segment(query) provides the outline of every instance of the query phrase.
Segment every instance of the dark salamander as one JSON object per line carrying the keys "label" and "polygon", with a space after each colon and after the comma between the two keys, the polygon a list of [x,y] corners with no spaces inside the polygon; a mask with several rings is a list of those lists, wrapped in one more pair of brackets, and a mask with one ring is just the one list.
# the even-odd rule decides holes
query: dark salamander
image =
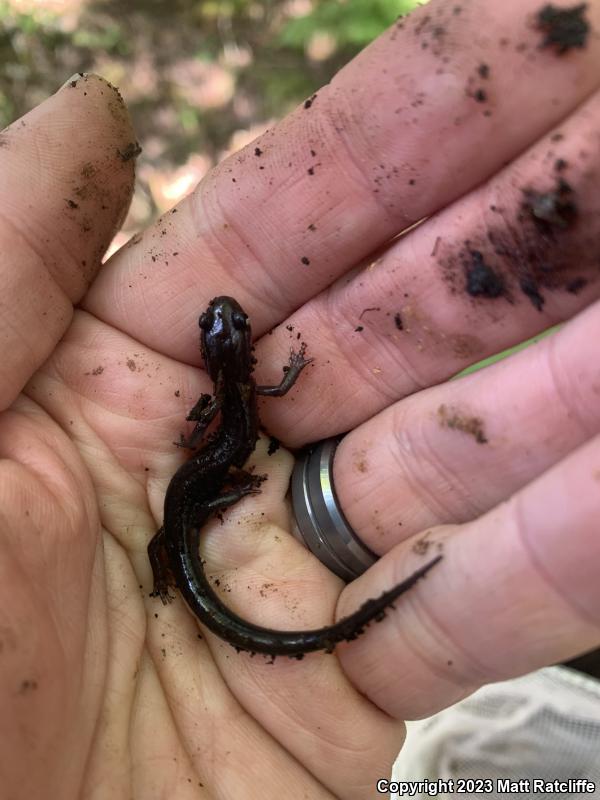
{"label": "dark salamander", "polygon": [[238,650],[300,658],[307,652],[322,650],[331,652],[338,642],[354,640],[372,620],[380,620],[396,598],[409,589],[442,558],[438,555],[405,580],[379,597],[365,602],[357,611],[333,625],[313,630],[281,631],[261,627],[244,620],[225,606],[209,584],[199,552],[199,540],[202,528],[210,515],[233,504],[245,495],[259,492],[264,476],[253,475],[242,468],[257,444],[259,422],[256,401],[257,395],[282,396],[290,389],[309,360],[304,358],[305,346],[292,355],[279,386],[257,386],[252,376],[254,362],[251,345],[251,330],[247,315],[234,299],[225,296],[212,299],[206,312],[200,316],[201,348],[206,369],[214,383],[214,396],[203,394],[188,416],[196,425],[189,439],[182,439],[179,445],[195,449],[215,415],[221,411],[220,426],[194,455],[176,471],[168,486],[164,507],[164,524],[151,541],[148,549],[154,577],[154,596],[160,596],[164,604],[170,601],[169,586],[178,588],[192,611],[205,626]]}

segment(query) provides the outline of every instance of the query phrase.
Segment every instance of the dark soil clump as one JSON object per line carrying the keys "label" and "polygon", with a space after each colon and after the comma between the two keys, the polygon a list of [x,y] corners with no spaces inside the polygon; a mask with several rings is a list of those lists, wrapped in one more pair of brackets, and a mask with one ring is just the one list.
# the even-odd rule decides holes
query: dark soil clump
{"label": "dark soil clump", "polygon": [[466,277],[466,290],[472,296],[483,296],[489,298],[495,298],[503,296],[506,290],[504,278],[490,267],[484,260],[482,253],[479,250],[470,251],[471,262],[467,264],[465,269]]}
{"label": "dark soil clump", "polygon": [[590,25],[583,15],[588,5],[584,3],[568,8],[560,8],[549,4],[543,7],[537,14],[537,26],[545,35],[541,45],[541,48],[552,47],[559,56],[574,48],[585,48],[590,29]]}
{"label": "dark soil clump", "polygon": [[541,192],[531,189],[525,189],[523,193],[525,198],[523,208],[530,213],[535,222],[543,227],[554,227],[564,229],[570,227],[577,217],[577,208],[572,187],[562,178],[557,181],[556,188],[547,192]]}

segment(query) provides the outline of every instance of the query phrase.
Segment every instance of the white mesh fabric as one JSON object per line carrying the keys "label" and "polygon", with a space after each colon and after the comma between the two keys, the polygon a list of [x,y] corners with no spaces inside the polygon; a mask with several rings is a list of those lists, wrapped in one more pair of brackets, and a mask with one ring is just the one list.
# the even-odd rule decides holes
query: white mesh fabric
{"label": "white mesh fabric", "polygon": [[[498,798],[502,797],[573,798],[600,797],[600,682],[567,668],[551,667],[515,680],[486,686],[467,699],[428,719],[409,723],[406,743],[394,766],[392,780],[399,781],[493,778],[492,793],[439,793],[437,798],[475,797]],[[570,792],[561,793],[523,792],[508,794],[497,791],[497,779],[561,781],[588,779],[596,785],[593,793]],[[428,793],[418,792],[414,797],[430,797]],[[392,800],[400,795],[391,793]]]}

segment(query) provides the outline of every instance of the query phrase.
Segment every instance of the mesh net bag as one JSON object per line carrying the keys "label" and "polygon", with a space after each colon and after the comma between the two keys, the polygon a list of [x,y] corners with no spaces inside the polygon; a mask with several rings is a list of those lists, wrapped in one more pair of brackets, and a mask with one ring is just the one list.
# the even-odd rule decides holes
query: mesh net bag
{"label": "mesh net bag", "polygon": [[[394,766],[392,781],[409,782],[416,790],[412,797],[421,798],[435,796],[439,798],[474,797],[498,798],[502,797],[571,798],[600,797],[600,681],[563,667],[549,667],[521,678],[484,687],[467,699],[425,720],[407,723],[408,732],[405,745]],[[390,792],[390,798],[407,797],[409,793],[404,786],[404,792]],[[454,782],[452,791],[444,791],[441,780]],[[488,778],[485,785],[470,784]],[[556,781],[562,782],[560,787],[546,785]],[[420,781],[425,783],[420,789],[414,785]],[[465,791],[457,791],[457,781]],[[521,784],[511,783],[508,792],[506,780]],[[583,790],[582,782],[589,781]]]}

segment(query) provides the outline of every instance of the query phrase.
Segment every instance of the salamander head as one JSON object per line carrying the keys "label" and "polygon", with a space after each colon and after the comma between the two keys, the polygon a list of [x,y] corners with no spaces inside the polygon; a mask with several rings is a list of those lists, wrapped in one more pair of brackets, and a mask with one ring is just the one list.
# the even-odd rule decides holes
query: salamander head
{"label": "salamander head", "polygon": [[226,295],[212,298],[207,309],[199,318],[200,336],[200,344],[206,370],[214,382],[221,371],[227,380],[243,383],[247,382],[252,371],[253,363],[251,348],[251,329],[248,317],[236,300]]}

